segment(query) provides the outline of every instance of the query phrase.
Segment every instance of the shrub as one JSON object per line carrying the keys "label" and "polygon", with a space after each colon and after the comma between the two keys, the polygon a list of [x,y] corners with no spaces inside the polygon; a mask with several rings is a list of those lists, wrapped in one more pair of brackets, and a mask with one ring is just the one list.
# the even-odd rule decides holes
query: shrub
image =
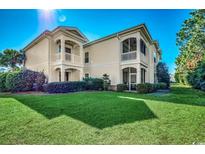
{"label": "shrub", "polygon": [[[73,92],[82,91],[86,89],[86,82],[84,81],[75,81],[71,82],[53,82],[49,83],[46,85],[46,89],[48,93],[64,93]],[[45,89],[45,86],[44,87]]]}
{"label": "shrub", "polygon": [[160,82],[162,83],[157,83],[153,84],[153,85],[155,89],[155,90],[162,89],[167,89],[168,88],[166,83]]}
{"label": "shrub", "polygon": [[18,91],[29,91],[33,90],[33,86],[35,83],[35,82],[38,72],[36,72],[29,70],[24,70],[20,73],[22,73],[20,80],[21,80],[21,84],[17,90]]}
{"label": "shrub", "polygon": [[103,86],[104,90],[108,90],[111,83],[111,80],[109,79],[109,75],[105,74],[103,74],[103,79],[102,77],[103,81]]}
{"label": "shrub", "polygon": [[16,90],[16,86],[17,88],[19,81],[20,83],[19,79],[20,73],[19,71],[14,71],[16,72],[9,72],[6,77],[6,87],[8,91],[10,91],[14,92]]}
{"label": "shrub", "polygon": [[42,89],[42,86],[45,82],[45,75],[42,73],[37,72],[29,70],[19,70],[21,71],[11,72],[9,73],[6,78],[6,87],[12,92],[29,91],[34,90],[33,86],[36,87],[34,86],[38,87],[35,89],[38,90]]}
{"label": "shrub", "polygon": [[86,83],[86,90],[103,90],[103,79],[97,78],[93,78],[87,77],[89,78],[84,78],[84,80]]}
{"label": "shrub", "polygon": [[139,93],[150,93],[155,91],[155,88],[153,84],[149,83],[145,83],[143,84],[137,84],[136,88]]}
{"label": "shrub", "polygon": [[43,92],[47,92],[48,90],[47,91],[48,84],[43,84],[42,86],[42,90]]}
{"label": "shrub", "polygon": [[117,84],[117,90],[118,92],[122,92],[127,89],[127,85],[125,84]]}
{"label": "shrub", "polygon": [[200,83],[200,89],[203,91],[205,91],[205,81],[204,81]]}
{"label": "shrub", "polygon": [[40,73],[37,73],[35,80],[36,87],[35,90],[39,91],[43,91],[43,85],[45,84],[46,78],[46,77],[43,72],[38,72]]}
{"label": "shrub", "polygon": [[1,73],[0,76],[0,92],[6,92],[7,91],[6,84],[6,77],[8,73]]}

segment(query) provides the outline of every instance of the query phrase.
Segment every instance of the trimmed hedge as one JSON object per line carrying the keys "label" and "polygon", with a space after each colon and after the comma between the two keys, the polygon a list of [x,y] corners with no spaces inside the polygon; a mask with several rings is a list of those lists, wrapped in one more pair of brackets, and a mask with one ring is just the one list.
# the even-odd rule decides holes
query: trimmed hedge
{"label": "trimmed hedge", "polygon": [[162,83],[156,83],[155,82],[154,87],[156,90],[161,89],[167,89],[168,88],[166,83],[160,82]]}
{"label": "trimmed hedge", "polygon": [[6,84],[6,78],[8,73],[0,73],[0,92],[6,92],[7,91]]}
{"label": "trimmed hedge", "polygon": [[[45,76],[43,73],[41,73],[29,70],[22,70],[14,72],[9,72],[6,78],[6,87],[9,91],[14,92],[30,91],[35,90],[40,90],[44,89],[42,87],[45,82],[46,77]],[[34,86],[38,86],[36,87],[34,89]]]}
{"label": "trimmed hedge", "polygon": [[86,90],[103,90],[104,86],[104,82],[103,79],[97,78],[93,78],[87,77],[89,78],[85,78],[82,80],[86,82]]}
{"label": "trimmed hedge", "polygon": [[125,84],[117,84],[117,90],[118,92],[122,92],[127,89],[127,85]]}
{"label": "trimmed hedge", "polygon": [[48,93],[64,93],[73,92],[82,91],[86,89],[86,82],[84,81],[74,81],[72,82],[52,82],[47,84],[46,89]]}
{"label": "trimmed hedge", "polygon": [[138,84],[137,83],[136,88],[139,93],[150,93],[155,91],[155,89],[154,84],[149,83],[146,83],[142,84]]}
{"label": "trimmed hedge", "polygon": [[165,83],[154,83],[156,84],[149,83],[145,83],[143,84],[137,84],[136,88],[139,93],[151,93],[156,91],[160,89],[168,89],[168,85]]}
{"label": "trimmed hedge", "polygon": [[44,91],[45,91],[49,93],[65,93],[81,91],[88,90],[103,90],[103,80],[98,78],[84,78],[84,80],[82,81],[63,82],[54,82],[48,83],[48,84],[43,86]]}

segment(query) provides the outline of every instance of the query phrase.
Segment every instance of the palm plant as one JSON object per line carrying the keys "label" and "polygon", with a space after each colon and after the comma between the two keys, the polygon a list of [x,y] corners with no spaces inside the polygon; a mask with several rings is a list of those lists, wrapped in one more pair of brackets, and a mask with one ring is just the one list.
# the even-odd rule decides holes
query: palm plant
{"label": "palm plant", "polygon": [[7,49],[5,50],[1,53],[0,54],[0,65],[1,67],[5,67],[11,69],[12,71],[17,69],[22,66],[23,62],[24,64],[25,56],[24,51],[20,50],[22,51],[19,51],[11,49]]}

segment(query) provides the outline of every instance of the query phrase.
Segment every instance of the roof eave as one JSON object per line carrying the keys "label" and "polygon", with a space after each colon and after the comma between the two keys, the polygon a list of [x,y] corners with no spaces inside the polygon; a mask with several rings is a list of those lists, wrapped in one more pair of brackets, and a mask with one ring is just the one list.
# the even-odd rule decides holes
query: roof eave
{"label": "roof eave", "polygon": [[101,42],[105,40],[113,38],[117,36],[122,35],[126,33],[128,33],[135,30],[143,28],[148,35],[147,35],[150,42],[152,42],[152,38],[145,24],[142,24],[126,29],[112,34],[101,38],[93,41],[91,42],[87,42],[89,43],[84,44],[84,48],[85,47],[92,45],[96,43]]}
{"label": "roof eave", "polygon": [[39,42],[39,41],[45,37],[50,35],[50,31],[48,30],[46,30],[38,36],[31,42],[26,46],[23,48],[23,51],[26,51],[27,50],[35,44]]}

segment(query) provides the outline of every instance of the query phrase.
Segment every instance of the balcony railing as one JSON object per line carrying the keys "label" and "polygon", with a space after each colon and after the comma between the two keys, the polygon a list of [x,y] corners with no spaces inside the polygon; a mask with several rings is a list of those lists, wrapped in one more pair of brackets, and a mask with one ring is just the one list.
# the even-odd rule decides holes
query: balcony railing
{"label": "balcony railing", "polygon": [[132,52],[122,53],[121,56],[121,61],[133,60],[136,59],[137,55],[136,51]]}
{"label": "balcony railing", "polygon": [[[65,63],[77,64],[81,64],[81,57],[78,55],[67,53],[65,53],[65,61],[64,59]],[[60,61],[61,59],[61,53],[57,53],[56,56],[56,61]]]}

